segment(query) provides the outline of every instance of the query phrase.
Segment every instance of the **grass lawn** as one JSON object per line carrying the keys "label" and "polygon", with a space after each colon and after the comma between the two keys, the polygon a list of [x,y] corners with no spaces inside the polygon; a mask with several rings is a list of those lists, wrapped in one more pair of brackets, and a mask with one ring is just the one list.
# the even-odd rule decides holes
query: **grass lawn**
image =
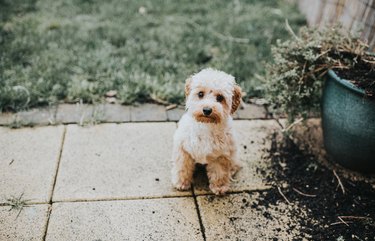
{"label": "grass lawn", "polygon": [[161,99],[173,103],[181,103],[183,99],[183,85],[187,76],[208,66],[220,69],[234,75],[249,97],[262,95],[261,81],[255,75],[263,71],[263,61],[270,58],[270,45],[278,39],[285,39],[288,35],[285,29],[285,19],[289,20],[290,25],[295,29],[304,24],[305,20],[291,1],[273,0],[195,1],[157,0],[105,0],[0,0],[0,110],[16,110],[28,107],[53,103],[60,100],[67,101],[101,102],[106,91],[117,90],[120,103],[131,103]]}

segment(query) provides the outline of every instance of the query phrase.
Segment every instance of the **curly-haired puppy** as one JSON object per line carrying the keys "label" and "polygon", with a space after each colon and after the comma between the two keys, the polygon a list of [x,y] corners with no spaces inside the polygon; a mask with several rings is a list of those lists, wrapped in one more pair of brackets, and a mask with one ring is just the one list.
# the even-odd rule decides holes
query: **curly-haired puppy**
{"label": "curly-haired puppy", "polygon": [[203,70],[187,79],[185,87],[186,103],[186,112],[179,121],[178,128],[174,136],[172,179],[173,185],[179,190],[186,190],[190,188],[196,163],[205,164],[209,181],[209,186],[212,192],[219,195],[223,194],[229,190],[230,181],[232,177],[240,167],[237,157],[237,149],[233,125],[233,120],[231,115],[236,111],[241,101],[241,88],[235,82],[234,77],[221,71],[208,68]]}

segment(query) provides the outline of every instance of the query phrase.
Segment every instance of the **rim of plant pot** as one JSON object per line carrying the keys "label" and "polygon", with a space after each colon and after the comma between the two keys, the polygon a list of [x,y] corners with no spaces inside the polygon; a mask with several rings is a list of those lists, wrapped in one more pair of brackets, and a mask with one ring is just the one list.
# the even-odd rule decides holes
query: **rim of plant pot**
{"label": "rim of plant pot", "polygon": [[341,79],[336,73],[335,71],[330,69],[329,71],[328,69],[328,74],[335,80],[343,86],[348,89],[352,91],[361,96],[365,96],[366,95],[365,90],[358,87],[353,84],[349,81],[345,79]]}

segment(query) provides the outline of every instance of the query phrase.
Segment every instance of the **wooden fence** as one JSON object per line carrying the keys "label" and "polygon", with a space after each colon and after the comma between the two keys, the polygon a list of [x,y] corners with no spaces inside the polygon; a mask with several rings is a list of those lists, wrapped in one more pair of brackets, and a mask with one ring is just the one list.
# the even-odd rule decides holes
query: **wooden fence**
{"label": "wooden fence", "polygon": [[299,8],[306,16],[309,25],[316,26],[322,26],[339,22],[346,28],[352,31],[362,30],[362,39],[368,43],[370,47],[370,50],[375,51],[375,0],[299,0]]}

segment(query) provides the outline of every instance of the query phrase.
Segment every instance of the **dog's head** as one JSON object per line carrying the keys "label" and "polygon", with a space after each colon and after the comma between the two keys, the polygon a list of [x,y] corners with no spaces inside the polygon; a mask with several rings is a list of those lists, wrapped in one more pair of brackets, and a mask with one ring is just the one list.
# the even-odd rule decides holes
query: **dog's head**
{"label": "dog's head", "polygon": [[241,101],[241,88],[237,85],[236,85],[234,77],[224,72],[208,68],[203,70],[187,79],[185,85],[186,105],[188,112],[192,114],[197,121],[207,123],[219,123],[235,112],[239,106]]}

